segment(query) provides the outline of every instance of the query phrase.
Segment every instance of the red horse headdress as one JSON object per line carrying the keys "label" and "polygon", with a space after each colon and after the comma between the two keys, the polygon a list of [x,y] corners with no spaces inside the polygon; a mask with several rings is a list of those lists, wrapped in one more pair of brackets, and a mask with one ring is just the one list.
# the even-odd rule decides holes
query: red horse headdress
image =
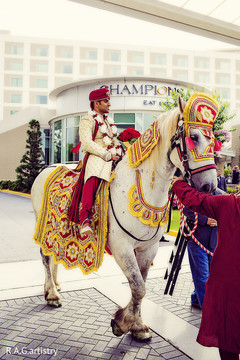
{"label": "red horse headdress", "polygon": [[[188,147],[192,152],[195,161],[207,160],[214,157],[214,146],[217,145],[214,141],[214,137],[212,131],[213,124],[218,114],[220,106],[216,100],[211,96],[207,94],[203,93],[194,93],[189,99],[186,104],[183,115],[185,127],[186,137],[186,143]],[[204,151],[203,154],[199,154],[193,142],[190,137],[190,129],[195,128],[201,131],[204,135],[212,140],[211,144],[208,145]]]}

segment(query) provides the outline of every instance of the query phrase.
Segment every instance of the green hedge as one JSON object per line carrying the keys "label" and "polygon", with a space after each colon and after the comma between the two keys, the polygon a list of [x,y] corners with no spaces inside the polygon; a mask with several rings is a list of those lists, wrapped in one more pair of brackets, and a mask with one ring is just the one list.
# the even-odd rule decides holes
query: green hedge
{"label": "green hedge", "polygon": [[5,190],[19,191],[25,192],[19,185],[17,181],[5,180],[1,180],[0,183],[0,189]]}

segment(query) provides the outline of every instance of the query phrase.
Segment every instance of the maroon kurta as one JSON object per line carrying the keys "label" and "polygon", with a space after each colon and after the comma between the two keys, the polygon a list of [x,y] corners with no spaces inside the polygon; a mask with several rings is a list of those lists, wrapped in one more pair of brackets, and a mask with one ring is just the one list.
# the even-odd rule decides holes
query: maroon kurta
{"label": "maroon kurta", "polygon": [[240,198],[233,195],[222,195],[214,196],[201,193],[192,188],[185,181],[176,181],[173,186],[174,191],[184,205],[194,211],[212,218],[216,219],[218,223],[218,244],[211,262],[210,275],[206,284],[202,315],[202,321],[197,340],[201,345],[217,347],[229,352],[240,353]]}

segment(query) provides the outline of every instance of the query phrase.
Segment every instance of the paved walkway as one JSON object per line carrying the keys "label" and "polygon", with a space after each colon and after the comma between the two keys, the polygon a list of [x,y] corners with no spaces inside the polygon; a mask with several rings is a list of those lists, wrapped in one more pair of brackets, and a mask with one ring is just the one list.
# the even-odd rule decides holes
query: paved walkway
{"label": "paved walkway", "polygon": [[82,359],[86,360],[103,359],[145,359],[149,360],[160,359],[176,359],[212,360],[219,359],[217,350],[202,347],[195,341],[201,319],[201,311],[190,307],[190,296],[193,286],[187,258],[184,258],[183,264],[173,296],[163,295],[166,282],[163,278],[165,270],[168,264],[174,238],[168,236],[169,243],[160,243],[160,247],[147,281],[147,293],[142,305],[142,313],[144,321],[151,329],[153,336],[151,342],[142,344],[133,340],[129,334],[118,338],[112,334],[110,323],[112,316],[118,305],[124,306],[128,303],[130,296],[130,291],[124,276],[112,257],[106,254],[102,265],[99,271],[85,277],[78,269],[67,271],[60,265],[59,270],[59,278],[62,287],[61,291],[63,306],[57,309],[49,307],[45,304],[43,293],[44,274],[41,260],[22,261],[0,264],[0,341],[0,359],[7,360],[12,359],[16,360],[35,359],[41,360],[58,359]]}

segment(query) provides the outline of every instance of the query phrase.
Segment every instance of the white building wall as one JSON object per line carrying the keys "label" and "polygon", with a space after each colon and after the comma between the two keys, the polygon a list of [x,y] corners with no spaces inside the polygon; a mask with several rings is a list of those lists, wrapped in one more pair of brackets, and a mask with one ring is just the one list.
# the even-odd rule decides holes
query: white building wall
{"label": "white building wall", "polygon": [[[113,75],[108,73],[119,68],[120,72],[119,76],[133,76],[140,72],[140,75],[149,76],[153,73],[155,77],[159,77],[158,73],[164,72],[167,79],[179,80],[191,82],[209,89],[216,89],[222,93],[227,91],[230,95],[223,99],[230,103],[233,111],[240,107],[240,97],[236,95],[240,92],[240,61],[239,52],[235,51],[221,52],[201,52],[152,47],[130,46],[118,44],[94,43],[63,40],[47,39],[14,36],[0,31],[0,69],[3,76],[0,77],[0,122],[3,118],[11,120],[10,110],[19,110],[29,106],[39,106],[43,108],[55,108],[54,102],[48,98],[48,104],[36,104],[36,97],[38,94],[48,96],[50,91],[66,82]],[[20,43],[24,45],[24,54],[6,54],[4,45],[9,43]],[[6,59],[23,60],[24,66],[23,71],[15,71],[6,69]],[[23,87],[17,87],[7,86],[5,82],[5,75],[13,76],[23,76]],[[42,88],[30,87],[30,83],[34,76],[35,78],[42,77],[47,78],[48,82],[47,88]],[[31,47],[45,44],[48,48],[48,52],[47,56],[38,56],[31,54]],[[166,64],[155,64],[151,63],[151,53],[165,54],[167,59]],[[105,60],[105,51],[119,50],[121,54],[121,61]],[[72,47],[73,51],[73,58],[67,58],[56,53],[57,47]],[[97,59],[87,59],[81,55],[80,49],[97,49]],[[205,57],[209,59],[209,68],[203,69],[194,66],[196,57]],[[36,64],[45,60],[48,64],[48,72],[38,72],[31,67]],[[10,95],[16,93],[22,93],[22,103],[11,103],[10,99]],[[218,69],[216,64],[220,59],[224,59],[230,63],[229,69]],[[200,81],[196,82],[195,75],[200,72],[205,73],[209,76],[209,81]],[[129,59],[130,52],[133,54],[144,53],[144,59],[143,63],[139,62],[136,57],[133,59]],[[226,75],[230,76],[230,84],[225,84],[215,80],[216,78],[221,79],[221,75]],[[62,73],[62,67],[65,63],[72,65],[73,73]],[[180,62],[176,64],[176,59],[179,59],[187,57],[188,66]],[[96,66],[97,70],[90,75],[85,71],[89,71],[88,66]]]}

